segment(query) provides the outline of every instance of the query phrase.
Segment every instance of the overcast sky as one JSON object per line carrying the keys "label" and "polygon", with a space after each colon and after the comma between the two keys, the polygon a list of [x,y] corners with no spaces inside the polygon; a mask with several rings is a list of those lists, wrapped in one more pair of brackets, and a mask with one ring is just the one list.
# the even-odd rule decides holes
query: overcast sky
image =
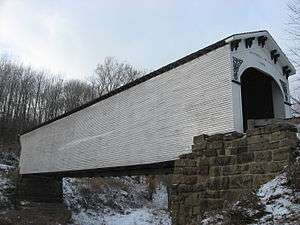
{"label": "overcast sky", "polygon": [[105,56],[113,56],[120,60],[124,60],[138,67],[151,71],[234,33],[265,29],[269,30],[275,39],[284,50],[287,46],[287,38],[284,31],[287,20],[287,9],[285,0],[253,0],[249,1],[241,0],[123,0],[6,0],[0,0],[0,54],[6,54],[39,68],[47,68],[55,72],[62,72],[66,78],[83,78],[91,73],[98,62],[102,62]]}

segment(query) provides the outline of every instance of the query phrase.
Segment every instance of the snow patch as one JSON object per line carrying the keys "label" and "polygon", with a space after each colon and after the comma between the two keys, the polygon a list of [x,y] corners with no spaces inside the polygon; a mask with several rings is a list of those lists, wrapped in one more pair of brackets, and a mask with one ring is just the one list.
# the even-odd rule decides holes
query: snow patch
{"label": "snow patch", "polygon": [[152,200],[146,199],[146,195],[145,195],[147,187],[145,182],[136,178],[124,177],[120,178],[108,178],[120,185],[115,187],[109,185],[106,187],[104,183],[100,188],[94,190],[94,193],[85,193],[83,190],[90,192],[88,183],[84,182],[82,183],[79,179],[69,178],[64,178],[63,182],[65,203],[72,211],[72,218],[74,222],[74,225],[92,225],[96,224],[115,225],[171,225],[171,219],[168,209],[168,198],[166,186],[161,183],[157,187],[152,199]]}
{"label": "snow patch", "polygon": [[262,222],[272,219],[273,221],[284,220],[290,217],[295,215],[300,214],[300,205],[295,202],[295,194],[291,187],[287,186],[287,175],[288,174],[284,173],[267,183],[261,186],[261,188],[257,191],[257,195],[261,200],[261,201],[265,206],[266,213],[270,213],[261,219]]}
{"label": "snow patch", "polygon": [[0,172],[1,170],[6,172],[11,170],[15,167],[7,165],[3,164],[0,164]]}

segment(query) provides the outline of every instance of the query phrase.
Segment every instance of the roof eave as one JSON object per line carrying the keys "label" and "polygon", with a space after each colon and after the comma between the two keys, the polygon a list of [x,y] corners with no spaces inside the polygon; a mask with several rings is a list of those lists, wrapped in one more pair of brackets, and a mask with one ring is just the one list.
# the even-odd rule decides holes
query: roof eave
{"label": "roof eave", "polygon": [[249,38],[254,36],[258,37],[263,35],[268,37],[268,40],[271,40],[272,45],[274,45],[276,49],[282,57],[280,59],[283,63],[284,64],[288,66],[291,70],[290,76],[296,74],[296,70],[294,66],[282,50],[277,43],[273,38],[270,33],[266,30],[262,30],[262,31],[251,32],[240,34],[233,35],[226,39],[225,40],[226,43],[229,43],[235,40],[244,39]]}

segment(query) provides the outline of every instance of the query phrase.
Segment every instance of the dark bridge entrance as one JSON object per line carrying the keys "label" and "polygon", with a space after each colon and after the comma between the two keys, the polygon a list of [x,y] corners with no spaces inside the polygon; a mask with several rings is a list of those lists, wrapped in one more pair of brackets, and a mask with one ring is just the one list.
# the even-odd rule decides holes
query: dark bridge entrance
{"label": "dark bridge entrance", "polygon": [[[284,114],[284,104],[280,88],[278,86],[273,78],[258,70],[253,68],[250,68],[245,71],[241,77],[241,90],[242,98],[243,118],[243,122],[244,130],[247,130],[247,119],[267,119],[276,117],[281,118]],[[278,92],[281,97],[278,101]],[[277,95],[276,99],[274,99],[274,95]]]}

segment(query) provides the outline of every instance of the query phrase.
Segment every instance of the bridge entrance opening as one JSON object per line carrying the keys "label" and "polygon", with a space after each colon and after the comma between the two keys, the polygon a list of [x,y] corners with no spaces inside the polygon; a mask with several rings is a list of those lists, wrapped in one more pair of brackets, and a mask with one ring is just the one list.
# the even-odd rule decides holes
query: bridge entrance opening
{"label": "bridge entrance opening", "polygon": [[247,120],[252,119],[261,119],[280,118],[284,118],[284,101],[283,96],[281,90],[274,79],[270,76],[254,68],[249,68],[242,74],[241,79],[242,110],[243,112],[243,123],[244,131],[246,131],[248,127],[247,124]]}

